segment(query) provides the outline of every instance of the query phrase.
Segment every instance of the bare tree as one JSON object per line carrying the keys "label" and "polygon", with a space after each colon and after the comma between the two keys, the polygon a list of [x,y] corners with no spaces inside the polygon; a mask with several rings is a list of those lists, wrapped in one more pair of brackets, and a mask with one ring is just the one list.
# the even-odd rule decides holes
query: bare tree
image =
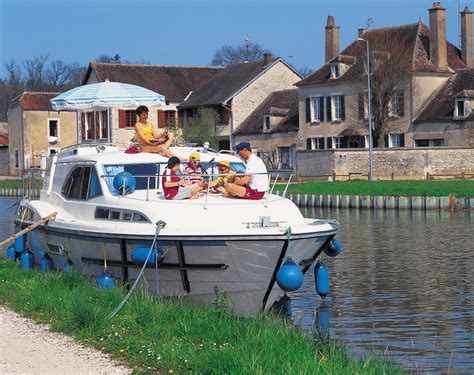
{"label": "bare tree", "polygon": [[50,88],[50,89],[55,91],[60,90],[66,86],[69,82],[72,74],[72,67],[70,64],[66,64],[60,60],[55,60],[50,63],[47,68],[45,74],[45,81]]}
{"label": "bare tree", "polygon": [[297,70],[303,77],[307,77],[308,76],[314,72],[314,69],[310,68],[305,66],[298,69]]}
{"label": "bare tree", "polygon": [[26,72],[26,86],[28,90],[35,91],[41,91],[49,89],[48,85],[45,80],[46,76],[46,64],[48,57],[47,55],[40,55],[40,56],[30,59],[24,61],[23,66]]}
{"label": "bare tree", "polygon": [[[368,38],[370,50],[369,61],[370,66],[372,129],[373,143],[374,147],[383,147],[385,137],[391,121],[404,115],[404,91],[407,85],[412,67],[412,49],[409,41],[393,32],[387,32],[374,34]],[[354,113],[358,113],[358,117],[347,120],[357,127],[363,127],[368,128],[368,97],[367,92],[368,76],[366,45],[363,41],[359,41],[353,53],[357,58],[354,68],[353,88],[358,94],[357,104]]]}
{"label": "bare tree", "polygon": [[262,59],[264,52],[268,52],[260,44],[252,43],[246,40],[245,44],[241,46],[224,45],[218,50],[214,54],[210,65],[219,66],[226,66],[232,64],[239,63],[247,61],[254,61]]}
{"label": "bare tree", "polygon": [[106,63],[120,64],[122,61],[121,57],[117,52],[114,56],[106,55],[100,55],[95,61],[99,62]]}

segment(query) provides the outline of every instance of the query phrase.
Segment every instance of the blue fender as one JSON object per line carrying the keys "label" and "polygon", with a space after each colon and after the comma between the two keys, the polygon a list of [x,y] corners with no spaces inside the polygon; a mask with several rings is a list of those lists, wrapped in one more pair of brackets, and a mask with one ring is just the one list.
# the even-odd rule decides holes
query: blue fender
{"label": "blue fender", "polygon": [[299,266],[289,257],[288,257],[284,264],[280,266],[280,268],[276,275],[276,281],[280,288],[286,292],[294,291],[300,288],[304,280],[304,276]]}
{"label": "blue fender", "polygon": [[314,269],[315,282],[316,290],[320,297],[324,299],[328,294],[329,292],[329,278],[327,266],[322,262],[320,261],[319,260]]}

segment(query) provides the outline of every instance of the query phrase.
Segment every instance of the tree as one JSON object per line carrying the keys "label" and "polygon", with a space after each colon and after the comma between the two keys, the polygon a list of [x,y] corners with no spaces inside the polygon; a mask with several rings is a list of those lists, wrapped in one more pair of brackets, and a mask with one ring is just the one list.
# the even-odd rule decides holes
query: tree
{"label": "tree", "polygon": [[218,141],[216,135],[216,125],[219,120],[219,116],[216,110],[208,107],[202,107],[197,110],[197,116],[188,119],[186,124],[182,130],[182,137],[186,142],[202,144],[205,142],[209,142],[212,148],[218,148]]}
{"label": "tree", "polygon": [[26,72],[26,88],[31,91],[45,91],[49,89],[48,85],[46,81],[46,64],[48,57],[47,55],[40,55],[40,56],[30,59],[24,61],[23,66]]}
{"label": "tree", "polygon": [[105,63],[119,64],[123,61],[122,60],[119,54],[117,52],[114,56],[106,55],[101,55],[94,61]]}
{"label": "tree", "polygon": [[210,65],[219,66],[226,66],[232,64],[239,63],[247,61],[251,61],[262,60],[264,52],[268,52],[259,44],[249,42],[246,38],[246,42],[244,45],[240,46],[224,45],[218,50],[214,54]]}
{"label": "tree", "polygon": [[[369,54],[371,90],[372,134],[374,147],[383,147],[385,136],[394,117],[394,107],[395,103],[403,109],[404,91],[407,86],[412,66],[412,50],[408,41],[394,33],[387,32],[376,34],[369,40],[370,56]],[[354,71],[353,87],[358,94],[357,103],[354,107],[354,112],[359,114],[359,119],[350,120],[358,127],[368,127],[367,62],[366,43],[360,40]]]}
{"label": "tree", "polygon": [[314,69],[310,68],[305,66],[298,69],[297,70],[301,75],[304,78],[310,75],[314,72]]}

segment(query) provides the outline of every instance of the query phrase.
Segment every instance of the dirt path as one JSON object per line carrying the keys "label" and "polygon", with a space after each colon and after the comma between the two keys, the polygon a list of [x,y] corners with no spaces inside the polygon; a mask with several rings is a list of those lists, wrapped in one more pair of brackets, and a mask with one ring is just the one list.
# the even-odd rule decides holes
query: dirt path
{"label": "dirt path", "polygon": [[131,370],[116,363],[106,355],[94,349],[88,348],[76,342],[71,338],[61,334],[48,331],[48,326],[36,323],[0,305],[0,374],[49,374],[131,374]]}

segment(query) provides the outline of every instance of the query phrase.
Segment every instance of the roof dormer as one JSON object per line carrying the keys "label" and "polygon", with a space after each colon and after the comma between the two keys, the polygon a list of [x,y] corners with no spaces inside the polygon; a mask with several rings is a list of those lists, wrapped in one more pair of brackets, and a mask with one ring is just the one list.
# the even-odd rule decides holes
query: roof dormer
{"label": "roof dormer", "polygon": [[454,119],[461,120],[466,119],[471,113],[474,100],[474,90],[462,90],[455,95]]}
{"label": "roof dormer", "polygon": [[346,55],[339,55],[334,58],[329,61],[329,62],[331,66],[331,79],[336,79],[344,75],[345,72],[356,62],[356,58],[352,56]]}

